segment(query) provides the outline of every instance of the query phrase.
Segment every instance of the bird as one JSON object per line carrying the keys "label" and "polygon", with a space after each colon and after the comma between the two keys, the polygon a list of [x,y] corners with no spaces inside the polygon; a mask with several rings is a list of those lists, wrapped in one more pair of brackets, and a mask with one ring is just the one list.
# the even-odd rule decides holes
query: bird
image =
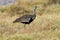
{"label": "bird", "polygon": [[34,7],[33,14],[27,14],[22,16],[18,18],[14,21],[13,22],[13,23],[20,22],[24,24],[30,24],[36,17],[36,12],[37,6],[35,5]]}

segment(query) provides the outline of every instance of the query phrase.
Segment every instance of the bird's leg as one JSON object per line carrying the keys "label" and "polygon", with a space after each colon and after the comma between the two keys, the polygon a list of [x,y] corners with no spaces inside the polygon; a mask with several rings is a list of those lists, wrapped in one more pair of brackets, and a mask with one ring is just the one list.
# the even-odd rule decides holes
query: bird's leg
{"label": "bird's leg", "polygon": [[26,25],[27,24],[24,24],[24,30]]}

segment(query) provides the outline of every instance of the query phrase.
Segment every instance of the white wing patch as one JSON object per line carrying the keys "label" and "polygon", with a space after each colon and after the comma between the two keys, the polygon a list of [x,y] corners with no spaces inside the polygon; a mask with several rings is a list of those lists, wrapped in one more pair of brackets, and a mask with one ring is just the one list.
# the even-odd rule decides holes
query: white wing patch
{"label": "white wing patch", "polygon": [[27,18],[21,21],[22,22],[29,22],[31,18]]}

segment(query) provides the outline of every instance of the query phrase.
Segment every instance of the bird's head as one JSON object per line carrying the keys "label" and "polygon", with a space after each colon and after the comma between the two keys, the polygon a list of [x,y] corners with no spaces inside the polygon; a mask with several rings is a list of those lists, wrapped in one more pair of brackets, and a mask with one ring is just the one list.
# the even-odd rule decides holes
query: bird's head
{"label": "bird's head", "polygon": [[37,5],[36,6],[35,4],[34,9],[37,9]]}

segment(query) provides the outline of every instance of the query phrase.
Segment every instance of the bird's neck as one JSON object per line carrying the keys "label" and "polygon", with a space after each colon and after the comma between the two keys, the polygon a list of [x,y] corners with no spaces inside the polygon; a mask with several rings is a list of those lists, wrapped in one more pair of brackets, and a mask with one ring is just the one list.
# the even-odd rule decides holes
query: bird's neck
{"label": "bird's neck", "polygon": [[36,8],[34,8],[34,15],[36,15]]}

